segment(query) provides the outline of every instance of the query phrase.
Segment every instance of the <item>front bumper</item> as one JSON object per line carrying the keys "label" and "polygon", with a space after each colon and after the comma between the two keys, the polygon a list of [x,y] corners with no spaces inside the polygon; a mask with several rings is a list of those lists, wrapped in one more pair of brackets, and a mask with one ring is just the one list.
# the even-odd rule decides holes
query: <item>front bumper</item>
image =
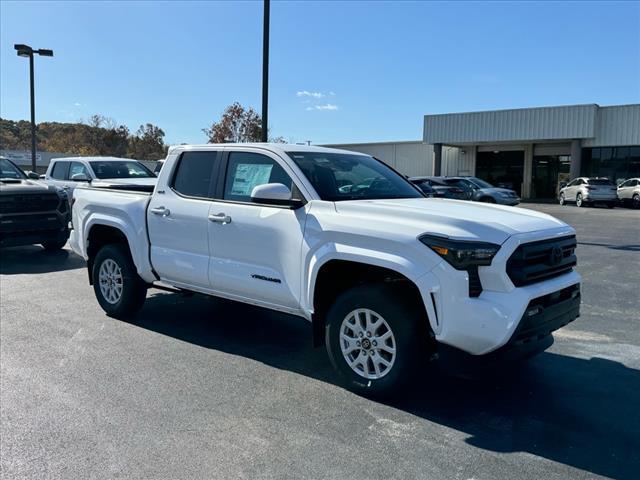
{"label": "front bumper", "polygon": [[461,367],[465,370],[467,366],[486,367],[491,367],[498,364],[507,364],[511,361],[523,359],[538,354],[550,347],[553,343],[552,333],[573,321],[580,316],[580,286],[576,284],[560,291],[533,300],[529,303],[525,312],[518,322],[518,326],[507,343],[501,347],[485,355],[479,356],[471,355],[459,349],[442,344],[438,350],[439,359],[455,370]]}
{"label": "front bumper", "polygon": [[532,302],[545,296],[554,294],[581,283],[581,277],[575,270],[532,284],[516,287],[507,274],[506,264],[513,252],[522,244],[556,237],[561,238],[569,234],[576,234],[570,227],[561,227],[555,230],[532,232],[528,234],[514,235],[507,240],[493,260],[491,266],[479,267],[479,275],[483,288],[482,293],[477,297],[469,297],[469,274],[465,271],[456,270],[448,264],[444,260],[429,272],[416,280],[429,318],[429,322],[437,342],[457,348],[472,355],[486,355],[506,345],[514,335]]}
{"label": "front bumper", "polygon": [[69,217],[67,212],[62,213],[57,211],[44,213],[6,214],[0,215],[0,246],[4,247],[37,244],[45,242],[52,242],[69,238],[69,231],[67,227]]}

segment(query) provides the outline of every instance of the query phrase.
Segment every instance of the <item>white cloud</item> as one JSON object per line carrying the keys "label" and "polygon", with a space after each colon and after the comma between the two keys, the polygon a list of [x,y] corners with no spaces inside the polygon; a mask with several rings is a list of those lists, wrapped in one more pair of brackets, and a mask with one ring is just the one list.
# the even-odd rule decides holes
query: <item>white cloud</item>
{"label": "white cloud", "polygon": [[76,107],[81,107],[82,105],[81,103],[77,102],[75,102],[74,105]]}
{"label": "white cloud", "polygon": [[321,92],[311,92],[304,90],[302,91],[298,91],[295,96],[302,97],[312,97],[317,99],[322,98],[323,98],[327,95]]}
{"label": "white cloud", "polygon": [[328,111],[333,111],[338,110],[338,106],[334,104],[330,104],[329,103],[321,105],[316,105],[312,107],[308,107],[305,109],[309,111],[313,110]]}

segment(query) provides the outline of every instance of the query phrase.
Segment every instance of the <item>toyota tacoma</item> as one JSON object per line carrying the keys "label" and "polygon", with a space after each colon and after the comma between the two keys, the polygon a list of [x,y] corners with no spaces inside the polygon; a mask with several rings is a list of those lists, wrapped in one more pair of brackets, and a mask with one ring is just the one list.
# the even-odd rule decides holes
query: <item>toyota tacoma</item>
{"label": "toyota tacoma", "polygon": [[451,358],[446,352],[509,364],[506,358],[531,356],[552,345],[552,332],[579,317],[581,278],[575,270],[576,231],[565,223],[546,214],[519,208],[426,197],[403,176],[371,156],[315,146],[254,144],[201,145],[171,148],[156,183],[145,192],[90,186],[75,189],[71,248],[87,260],[90,283],[104,312],[117,318],[131,316],[144,305],[148,287],[221,297],[295,315],[310,322],[314,345],[325,345],[332,364],[353,390],[373,394],[387,394],[416,380],[416,374],[429,360]]}

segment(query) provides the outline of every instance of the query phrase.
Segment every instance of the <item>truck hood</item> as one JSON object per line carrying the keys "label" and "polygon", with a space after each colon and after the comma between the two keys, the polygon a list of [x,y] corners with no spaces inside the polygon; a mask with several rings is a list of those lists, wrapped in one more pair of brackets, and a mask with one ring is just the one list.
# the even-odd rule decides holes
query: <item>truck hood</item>
{"label": "truck hood", "polygon": [[0,195],[8,195],[21,194],[19,195],[30,194],[54,193],[58,190],[54,187],[43,182],[32,180],[2,179],[4,180],[0,180]]}
{"label": "truck hood", "polygon": [[369,230],[373,227],[392,232],[403,232],[412,236],[429,233],[456,239],[479,241],[501,244],[508,239],[511,235],[565,227],[570,228],[567,224],[549,215],[522,208],[456,200],[429,198],[410,199],[366,200],[335,202],[337,212],[354,218],[351,223],[355,225],[364,222]]}

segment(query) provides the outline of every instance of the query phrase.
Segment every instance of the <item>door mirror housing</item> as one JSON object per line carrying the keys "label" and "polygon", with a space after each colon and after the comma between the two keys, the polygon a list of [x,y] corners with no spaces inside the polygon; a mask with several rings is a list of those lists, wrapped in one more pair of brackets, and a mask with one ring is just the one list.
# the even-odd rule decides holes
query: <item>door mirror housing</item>
{"label": "door mirror housing", "polygon": [[72,175],[71,180],[75,182],[87,182],[90,180],[86,174],[82,173],[79,173]]}
{"label": "door mirror housing", "polygon": [[288,206],[294,208],[304,205],[301,200],[293,199],[291,190],[288,187],[281,183],[269,183],[254,187],[251,194],[251,199],[254,203],[258,203],[274,205]]}
{"label": "door mirror housing", "polygon": [[33,171],[29,171],[28,173],[27,171],[27,177],[30,179],[34,180],[38,180],[40,179],[40,175],[37,173]]}

